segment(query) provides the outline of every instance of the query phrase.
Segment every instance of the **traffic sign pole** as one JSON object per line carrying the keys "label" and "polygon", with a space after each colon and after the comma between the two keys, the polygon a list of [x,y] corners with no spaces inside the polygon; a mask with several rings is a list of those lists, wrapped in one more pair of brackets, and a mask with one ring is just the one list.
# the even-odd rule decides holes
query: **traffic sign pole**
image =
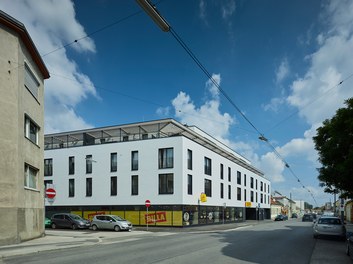
{"label": "traffic sign pole", "polygon": [[145,220],[146,218],[146,222],[147,232],[148,230],[148,219],[149,221],[148,214],[148,209],[151,205],[151,204],[150,200],[146,200],[145,202],[146,210],[146,216]]}

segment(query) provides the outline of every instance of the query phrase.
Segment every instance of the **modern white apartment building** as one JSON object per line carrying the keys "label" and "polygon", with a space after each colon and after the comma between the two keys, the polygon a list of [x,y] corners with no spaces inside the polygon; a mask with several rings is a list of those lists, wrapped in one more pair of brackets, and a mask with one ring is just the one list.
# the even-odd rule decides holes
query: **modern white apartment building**
{"label": "modern white apartment building", "polygon": [[[72,212],[90,218],[96,213],[116,214],[128,219],[135,225],[156,225],[179,226],[202,224],[270,218],[270,202],[271,184],[258,169],[251,165],[249,161],[196,127],[184,125],[172,119],[161,120],[45,135],[45,183],[48,188],[55,188],[56,198],[46,200],[46,212],[48,216],[58,212]],[[152,203],[147,215],[145,204],[146,199]]]}
{"label": "modern white apartment building", "polygon": [[0,245],[16,243],[44,235],[44,197],[43,174],[44,142],[44,79],[49,78],[49,73],[24,25],[20,22],[0,10],[0,114],[0,196]]}

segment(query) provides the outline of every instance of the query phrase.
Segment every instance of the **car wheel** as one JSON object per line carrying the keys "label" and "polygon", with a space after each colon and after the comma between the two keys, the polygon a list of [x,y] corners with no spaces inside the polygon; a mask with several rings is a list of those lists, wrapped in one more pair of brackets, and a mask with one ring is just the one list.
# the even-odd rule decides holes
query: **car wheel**
{"label": "car wheel", "polygon": [[51,226],[52,229],[56,229],[56,227],[57,227],[55,223],[52,223]]}
{"label": "car wheel", "polygon": [[120,232],[120,228],[117,224],[114,228],[114,230],[118,232],[119,230]]}
{"label": "car wheel", "polygon": [[77,229],[77,226],[74,224],[72,224],[72,229],[75,230]]}
{"label": "car wheel", "polygon": [[92,225],[92,230],[95,231],[99,228],[95,225]]}

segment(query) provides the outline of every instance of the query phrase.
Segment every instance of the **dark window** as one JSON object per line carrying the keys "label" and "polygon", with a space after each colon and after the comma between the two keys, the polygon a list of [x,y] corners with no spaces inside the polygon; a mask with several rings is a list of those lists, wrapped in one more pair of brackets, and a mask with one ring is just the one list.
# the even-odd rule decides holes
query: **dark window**
{"label": "dark window", "polygon": [[92,172],[92,155],[86,155],[86,174],[91,174]]}
{"label": "dark window", "polygon": [[255,185],[256,190],[258,190],[258,180],[256,178]]}
{"label": "dark window", "polygon": [[231,182],[231,169],[232,168],[228,167],[228,181]]}
{"label": "dark window", "polygon": [[261,199],[260,202],[263,203],[263,194],[260,195]]}
{"label": "dark window", "polygon": [[248,185],[247,184],[247,177],[245,173],[244,175],[244,186]]}
{"label": "dark window", "polygon": [[241,188],[238,187],[237,190],[237,200],[240,201],[241,199]]}
{"label": "dark window", "polygon": [[263,182],[261,180],[260,185],[260,191],[263,191]]}
{"label": "dark window", "polygon": [[266,183],[264,183],[264,192],[266,192]]}
{"label": "dark window", "polygon": [[69,175],[71,175],[75,174],[75,158],[76,157],[72,156],[70,157],[69,158]]}
{"label": "dark window", "polygon": [[231,199],[231,185],[228,185],[228,199]]}
{"label": "dark window", "polygon": [[114,176],[112,177],[111,178],[111,188],[110,192],[111,196],[116,196],[117,194],[117,178],[118,177]]}
{"label": "dark window", "polygon": [[205,184],[204,189],[205,187],[205,192],[203,193],[205,193],[207,197],[211,197],[212,195],[212,181],[207,179],[205,179]]}
{"label": "dark window", "polygon": [[138,177],[137,175],[133,175],[131,178],[131,194],[134,195],[138,195]]}
{"label": "dark window", "polygon": [[256,203],[258,203],[258,193],[256,191],[255,194]]}
{"label": "dark window", "polygon": [[254,193],[252,190],[250,193],[250,201],[253,202],[254,202]]}
{"label": "dark window", "polygon": [[92,178],[86,178],[86,195],[87,197],[91,197],[92,195]]}
{"label": "dark window", "polygon": [[188,184],[187,186],[188,190],[188,194],[191,195],[193,194],[192,190],[193,188],[192,175],[188,175]]}
{"label": "dark window", "polygon": [[53,160],[51,159],[44,159],[44,176],[52,176],[53,174]]}
{"label": "dark window", "polygon": [[253,188],[254,188],[254,179],[252,176],[250,179],[250,187]]}
{"label": "dark window", "polygon": [[110,162],[111,166],[110,167],[110,171],[112,172],[116,172],[117,170],[117,153],[111,153]]}
{"label": "dark window", "polygon": [[222,164],[220,164],[220,179],[224,179],[224,165]]}
{"label": "dark window", "polygon": [[240,186],[241,182],[241,172],[239,171],[237,171],[237,184],[239,184]]}
{"label": "dark window", "polygon": [[173,168],[173,148],[166,148],[162,149],[159,149],[159,169],[169,168]]}
{"label": "dark window", "polygon": [[220,198],[223,199],[224,197],[224,184],[222,183],[220,183]]}
{"label": "dark window", "polygon": [[159,194],[173,194],[174,190],[174,183],[173,174],[159,174]]}
{"label": "dark window", "polygon": [[74,197],[75,195],[75,180],[73,179],[69,179],[69,197]]}
{"label": "dark window", "polygon": [[210,175],[211,176],[212,167],[211,164],[211,159],[206,157],[204,159],[204,172],[206,175]]}
{"label": "dark window", "polygon": [[193,169],[192,162],[192,152],[189,148],[187,151],[187,165],[189,170],[192,170]]}
{"label": "dark window", "polygon": [[53,184],[53,180],[44,180],[45,191],[47,188],[48,190],[48,185],[52,185]]}
{"label": "dark window", "polygon": [[245,188],[244,191],[244,201],[247,201],[247,192]]}
{"label": "dark window", "polygon": [[131,170],[138,170],[138,151],[132,151],[131,154]]}
{"label": "dark window", "polygon": [[24,129],[25,137],[29,139],[33,143],[38,145],[39,131],[40,130],[39,126],[26,115],[25,116],[25,120]]}

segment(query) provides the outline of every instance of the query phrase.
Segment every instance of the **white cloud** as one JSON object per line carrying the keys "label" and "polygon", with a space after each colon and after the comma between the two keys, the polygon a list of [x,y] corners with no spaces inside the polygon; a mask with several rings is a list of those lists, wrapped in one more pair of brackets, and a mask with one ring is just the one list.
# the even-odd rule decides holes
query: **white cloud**
{"label": "white cloud", "polygon": [[289,75],[290,71],[288,60],[287,58],[284,58],[281,62],[279,66],[276,70],[275,74],[276,76],[276,83],[278,84],[280,83]]}
{"label": "white cloud", "polygon": [[266,177],[274,183],[284,182],[285,178],[283,176],[283,172],[285,168],[284,164],[273,152],[269,152],[264,155],[261,156],[259,160],[254,162],[254,164],[264,172]]}
{"label": "white cloud", "polygon": [[43,54],[58,50],[43,57],[45,63],[51,74],[51,78],[45,81],[45,133],[85,128],[92,126],[76,114],[75,107],[89,96],[94,96],[99,98],[95,88],[89,77],[82,73],[76,63],[68,58],[66,53],[66,49],[72,48],[76,51],[82,53],[92,53],[96,52],[95,44],[91,38],[84,38],[70,46],[65,48],[60,48],[65,45],[83,37],[87,35],[81,24],[76,20],[74,6],[73,2],[66,0],[57,1],[37,0],[13,0],[13,1],[0,1],[0,9],[6,12],[24,24],[40,53]]}
{"label": "white cloud", "polygon": [[207,24],[206,15],[207,17],[206,12],[206,2],[203,0],[201,0],[199,3],[199,16],[201,19],[202,20]]}
{"label": "white cloud", "polygon": [[222,18],[227,20],[228,18],[232,16],[236,9],[236,5],[234,0],[227,0],[224,5],[221,6]]}
{"label": "white cloud", "polygon": [[270,110],[274,112],[278,112],[280,106],[284,104],[286,100],[283,98],[279,97],[277,98],[272,98],[270,103],[268,104],[262,105],[262,107],[265,111],[269,111]]}

